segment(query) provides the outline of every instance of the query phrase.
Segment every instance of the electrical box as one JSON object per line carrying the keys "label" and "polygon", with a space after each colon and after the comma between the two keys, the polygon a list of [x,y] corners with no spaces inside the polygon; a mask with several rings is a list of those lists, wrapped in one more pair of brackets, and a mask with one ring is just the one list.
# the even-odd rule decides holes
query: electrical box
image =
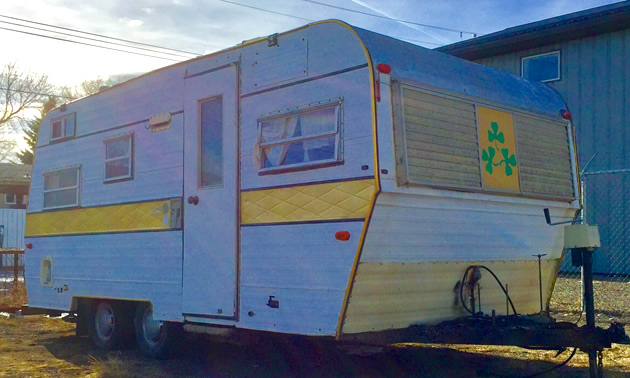
{"label": "electrical box", "polygon": [[600,237],[598,227],[585,224],[574,224],[565,227],[564,238],[564,247],[568,249],[578,248],[595,249],[601,246]]}
{"label": "electrical box", "polygon": [[164,113],[156,115],[149,118],[150,133],[152,133],[166,130],[171,128],[172,122],[172,118],[170,113]]}

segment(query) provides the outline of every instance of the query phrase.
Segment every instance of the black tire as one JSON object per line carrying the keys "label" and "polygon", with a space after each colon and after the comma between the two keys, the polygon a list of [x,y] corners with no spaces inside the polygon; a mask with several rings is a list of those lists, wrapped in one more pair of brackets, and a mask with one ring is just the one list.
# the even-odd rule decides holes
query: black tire
{"label": "black tire", "polygon": [[133,339],[132,317],[133,311],[131,306],[116,301],[104,300],[95,302],[90,315],[89,326],[90,335],[95,346],[100,349],[109,350],[129,347],[130,343]]}
{"label": "black tire", "polygon": [[137,307],[134,321],[137,344],[145,355],[158,359],[164,359],[170,357],[177,351],[183,336],[182,328],[180,323],[158,321],[153,319],[153,309],[151,304],[147,302],[140,302]]}

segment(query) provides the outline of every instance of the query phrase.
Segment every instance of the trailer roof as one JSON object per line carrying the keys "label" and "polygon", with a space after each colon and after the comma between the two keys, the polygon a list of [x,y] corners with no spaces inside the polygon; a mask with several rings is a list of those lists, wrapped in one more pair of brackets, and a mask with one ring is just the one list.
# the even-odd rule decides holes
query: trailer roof
{"label": "trailer roof", "polygon": [[[374,64],[385,63],[393,67],[392,78],[414,82],[432,89],[459,93],[468,96],[484,99],[500,104],[542,114],[559,119],[559,111],[567,108],[559,95],[551,88],[543,84],[529,81],[520,77],[471,62],[353,26],[338,20],[327,20],[313,23],[279,34],[281,36],[314,26],[328,23],[337,25],[341,24],[354,31],[367,49]],[[266,41],[266,38],[254,38],[232,47],[206,55],[158,69],[130,80],[135,81],[155,72],[186,64]],[[125,85],[125,81],[105,90]],[[79,101],[83,98],[72,101]]]}
{"label": "trailer roof", "polygon": [[464,95],[488,100],[500,104],[542,114],[558,119],[560,118],[560,111],[567,108],[560,96],[556,91],[544,84],[527,80],[521,77],[438,52],[359,28],[353,28],[368,50],[374,65],[384,63],[392,66],[392,78],[415,82],[421,85],[438,90],[444,90]]}

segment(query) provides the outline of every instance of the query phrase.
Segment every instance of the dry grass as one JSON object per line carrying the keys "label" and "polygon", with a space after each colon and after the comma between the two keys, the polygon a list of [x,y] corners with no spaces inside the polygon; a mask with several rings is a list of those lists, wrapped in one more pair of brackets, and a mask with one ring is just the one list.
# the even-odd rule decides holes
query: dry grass
{"label": "dry grass", "polygon": [[73,325],[54,319],[43,317],[25,317],[20,319],[12,318],[0,320],[0,359],[1,376],[10,377],[41,377],[73,375],[78,376],[84,375],[85,371],[79,367],[68,363],[64,359],[56,358],[47,347],[47,343],[35,342],[35,340],[45,340],[52,335],[56,337],[70,337],[73,333]]}
{"label": "dry grass", "polygon": [[[595,280],[593,284],[594,286],[594,296],[596,312],[596,322],[598,326],[606,328],[614,321],[625,324],[626,333],[630,335],[630,282],[623,282],[608,280]],[[585,321],[585,316],[580,316],[581,300],[581,284],[579,278],[558,278],[554,290],[550,306],[553,316],[559,320],[566,321],[575,322],[579,319],[579,324],[583,325]]]}
{"label": "dry grass", "polygon": [[[477,376],[521,376],[543,371],[566,359],[568,351],[554,359],[554,352],[529,350],[513,347],[493,347],[489,346],[408,344],[395,347],[384,353],[366,357],[349,356],[337,349],[335,345],[294,338],[265,340],[254,345],[244,346],[212,343],[198,338],[188,339],[181,356],[169,361],[158,361],[145,358],[136,350],[105,353],[94,349],[88,339],[74,337],[74,326],[59,319],[40,316],[28,316],[21,318],[8,318],[0,315],[0,377],[83,377],[106,378],[110,377],[229,376],[307,376],[315,377],[402,376],[472,377]],[[604,362],[607,376],[630,375],[630,347],[615,345],[604,353]],[[570,363],[549,376],[587,376],[587,357],[579,351]]]}
{"label": "dry grass", "polygon": [[123,377],[156,377],[173,376],[160,366],[159,362],[146,359],[136,351],[111,352],[107,353],[94,349],[88,338],[78,338],[74,336],[75,326],[60,319],[43,316],[26,316],[21,318],[0,316],[0,377],[82,377],[86,376],[98,378]]}
{"label": "dry grass", "polygon": [[[568,351],[556,357],[553,351],[529,350],[515,347],[409,344],[397,346],[384,353],[368,357],[349,356],[337,350],[335,345],[289,338],[280,341],[272,339],[248,346],[241,346],[211,343],[199,338],[188,339],[180,357],[169,361],[158,361],[145,358],[136,350],[104,353],[93,348],[88,338],[74,337],[74,326],[59,319],[40,316],[28,316],[20,318],[10,318],[0,315],[0,377],[83,377],[106,378],[110,377],[229,376],[344,376],[419,376],[458,377],[521,376],[541,372],[566,359]],[[606,326],[612,317],[630,323],[630,288],[627,283],[596,281],[596,304],[600,310],[598,318],[601,326]],[[579,317],[580,280],[559,278],[551,305],[556,318],[575,321]],[[604,352],[605,376],[630,376],[630,346],[615,345]],[[588,376],[588,359],[584,353],[578,352],[566,366],[546,376],[556,377],[571,376]]]}
{"label": "dry grass", "polygon": [[15,285],[11,282],[2,282],[0,285],[0,308],[7,307],[11,307],[18,308],[27,303],[28,303],[26,288],[24,282],[19,282]]}

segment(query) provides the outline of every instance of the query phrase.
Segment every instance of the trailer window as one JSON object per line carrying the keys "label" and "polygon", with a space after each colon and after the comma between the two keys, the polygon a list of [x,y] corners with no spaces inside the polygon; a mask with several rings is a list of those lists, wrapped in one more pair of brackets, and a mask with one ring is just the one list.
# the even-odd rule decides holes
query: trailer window
{"label": "trailer window", "polygon": [[44,173],[44,208],[48,209],[77,206],[79,198],[80,167],[73,167]]}
{"label": "trailer window", "polygon": [[200,138],[199,171],[199,185],[203,187],[220,186],[223,182],[223,132],[222,134],[223,106],[222,97],[217,97],[200,103]]}
{"label": "trailer window", "polygon": [[291,168],[297,169],[341,161],[340,146],[340,134],[341,102],[339,101],[334,104],[322,107],[314,108],[265,119],[259,121],[259,139],[260,173],[283,170]]}
{"label": "trailer window", "polygon": [[133,134],[105,140],[105,182],[122,180],[132,178],[133,170]]}
{"label": "trailer window", "polygon": [[72,113],[59,118],[53,119],[51,122],[51,136],[50,140],[53,141],[59,140],[72,137],[75,135],[75,113]]}

